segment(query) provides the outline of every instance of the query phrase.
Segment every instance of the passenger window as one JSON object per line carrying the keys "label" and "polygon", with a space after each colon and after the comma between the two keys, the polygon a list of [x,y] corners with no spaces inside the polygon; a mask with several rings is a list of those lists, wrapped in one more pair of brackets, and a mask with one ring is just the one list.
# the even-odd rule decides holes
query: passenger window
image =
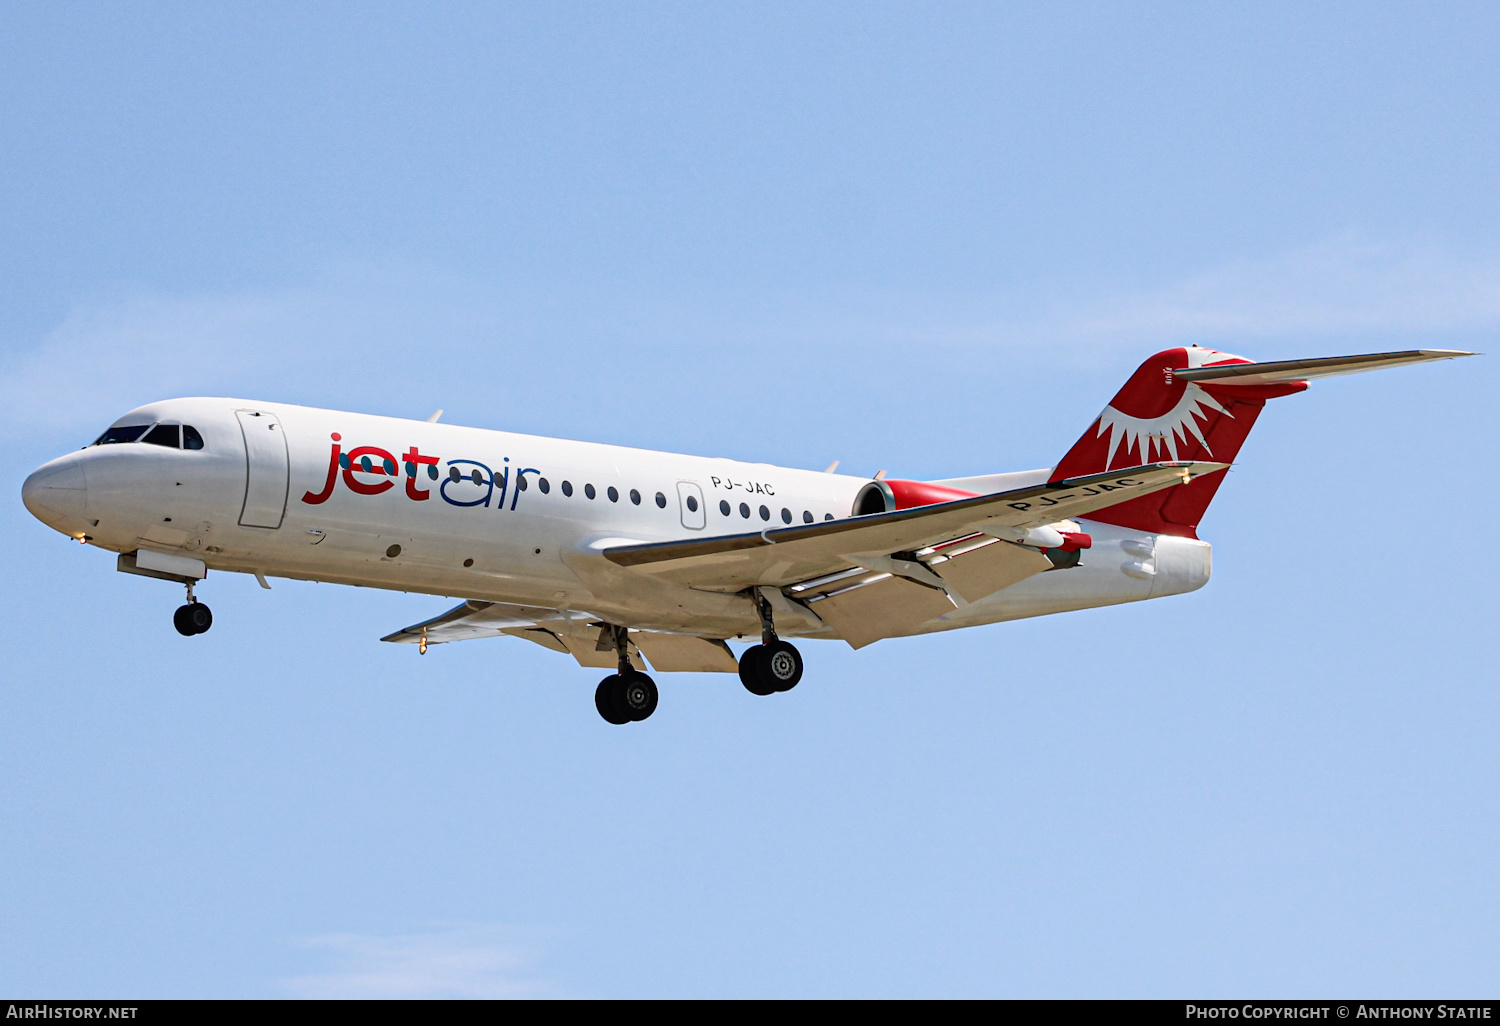
{"label": "passenger window", "polygon": [[831,521],[835,519],[833,514],[829,513],[824,515],[824,521]]}
{"label": "passenger window", "polygon": [[699,504],[696,497],[689,495],[686,499],[686,503],[687,507],[690,512],[697,512]]}
{"label": "passenger window", "polygon": [[182,448],[186,450],[202,450],[204,447],[204,441],[201,435],[194,427],[185,424],[182,428]]}
{"label": "passenger window", "polygon": [[101,445],[136,442],[146,431],[151,425],[130,425],[128,426],[109,427],[92,445]]}
{"label": "passenger window", "polygon": [[805,510],[803,513],[803,523],[810,524],[814,522],[814,517],[812,513]]}
{"label": "passenger window", "polygon": [[638,490],[632,488],[629,493],[631,502],[636,505],[640,505],[641,501],[641,496]]}
{"label": "passenger window", "polygon": [[565,496],[571,497],[573,493],[573,487],[570,481],[564,480],[561,485],[561,490]]}
{"label": "passenger window", "polygon": [[763,521],[768,521],[770,518],[770,510],[765,506],[763,505],[759,507],[759,515]]}
{"label": "passenger window", "polygon": [[146,444],[151,444],[175,449],[180,447],[180,431],[178,425],[159,424],[148,432],[141,440]]}
{"label": "passenger window", "polygon": [[750,507],[745,503],[741,503],[739,506],[739,510],[743,518],[749,519],[751,512]]}
{"label": "passenger window", "polygon": [[665,495],[661,492],[657,492],[655,496],[655,501],[659,508],[665,509],[667,503]]}
{"label": "passenger window", "polygon": [[544,477],[540,477],[538,480],[538,487],[543,494],[548,494],[550,491],[550,482]]}
{"label": "passenger window", "polygon": [[789,524],[792,522],[792,516],[791,511],[787,508],[783,508],[781,511],[781,517],[784,523]]}
{"label": "passenger window", "polygon": [[[456,483],[462,481],[462,474],[456,466],[450,466],[449,477],[451,482]],[[368,471],[371,469],[370,462],[368,457],[363,457],[361,461],[364,470]]]}
{"label": "passenger window", "polygon": [[584,490],[586,497],[591,500],[595,499],[597,493],[594,486],[590,483],[586,483]]}
{"label": "passenger window", "polygon": [[476,469],[471,472],[470,477],[471,481],[476,485],[483,485],[483,480],[481,470]]}
{"label": "passenger window", "polygon": [[722,515],[727,516],[731,515],[731,507],[727,500],[721,500],[719,504],[719,508]]}
{"label": "passenger window", "polygon": [[607,496],[611,502],[617,502],[619,498],[619,491],[613,486],[609,486],[607,490]]}

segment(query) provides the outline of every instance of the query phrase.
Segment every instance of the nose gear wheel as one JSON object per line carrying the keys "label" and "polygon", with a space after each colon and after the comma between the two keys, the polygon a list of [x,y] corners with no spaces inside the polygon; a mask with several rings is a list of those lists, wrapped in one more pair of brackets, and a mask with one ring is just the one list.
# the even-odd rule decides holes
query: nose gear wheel
{"label": "nose gear wheel", "polygon": [[200,602],[194,601],[178,607],[173,616],[174,626],[179,633],[185,636],[191,636],[204,633],[212,626],[213,619],[211,611],[207,605]]}

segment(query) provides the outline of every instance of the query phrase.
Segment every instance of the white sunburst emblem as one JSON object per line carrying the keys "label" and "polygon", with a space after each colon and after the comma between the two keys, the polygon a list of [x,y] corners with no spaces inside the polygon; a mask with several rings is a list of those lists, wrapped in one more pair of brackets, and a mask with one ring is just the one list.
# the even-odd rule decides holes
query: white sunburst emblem
{"label": "white sunburst emblem", "polygon": [[1228,410],[1197,384],[1188,381],[1183,395],[1172,409],[1155,418],[1140,418],[1124,413],[1111,405],[1105,407],[1098,420],[1097,437],[1102,437],[1108,430],[1111,434],[1106,470],[1111,468],[1117,452],[1123,448],[1126,454],[1140,445],[1141,463],[1151,462],[1154,450],[1159,458],[1168,455],[1173,462],[1179,459],[1178,444],[1187,442],[1190,434],[1211,457],[1211,451],[1198,420],[1208,421],[1210,417],[1204,408],[1232,417]]}

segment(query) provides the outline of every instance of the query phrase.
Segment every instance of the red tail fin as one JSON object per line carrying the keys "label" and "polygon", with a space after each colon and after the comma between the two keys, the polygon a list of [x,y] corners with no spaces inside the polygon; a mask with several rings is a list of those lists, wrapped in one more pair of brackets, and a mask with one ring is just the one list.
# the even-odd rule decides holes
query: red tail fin
{"label": "red tail fin", "polygon": [[[1223,383],[1199,384],[1174,377],[1173,370],[1253,362],[1240,357],[1194,346],[1166,350],[1147,358],[1053,471],[1052,481],[1163,460],[1198,460],[1233,461],[1267,399],[1305,390],[1306,381],[1241,386]],[[1196,528],[1223,478],[1222,471],[1194,481],[1191,485],[1137,498],[1090,514],[1089,519],[1150,532],[1196,537]]]}

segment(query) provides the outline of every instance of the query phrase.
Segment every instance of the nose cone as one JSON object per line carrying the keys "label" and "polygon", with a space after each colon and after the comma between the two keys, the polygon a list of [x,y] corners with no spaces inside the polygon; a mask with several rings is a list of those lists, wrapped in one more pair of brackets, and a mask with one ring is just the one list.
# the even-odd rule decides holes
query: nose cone
{"label": "nose cone", "polygon": [[22,496],[24,504],[31,513],[46,524],[66,533],[76,528],[83,520],[87,505],[87,485],[82,468],[74,461],[61,462],[55,461],[40,468],[29,476],[23,485]]}

